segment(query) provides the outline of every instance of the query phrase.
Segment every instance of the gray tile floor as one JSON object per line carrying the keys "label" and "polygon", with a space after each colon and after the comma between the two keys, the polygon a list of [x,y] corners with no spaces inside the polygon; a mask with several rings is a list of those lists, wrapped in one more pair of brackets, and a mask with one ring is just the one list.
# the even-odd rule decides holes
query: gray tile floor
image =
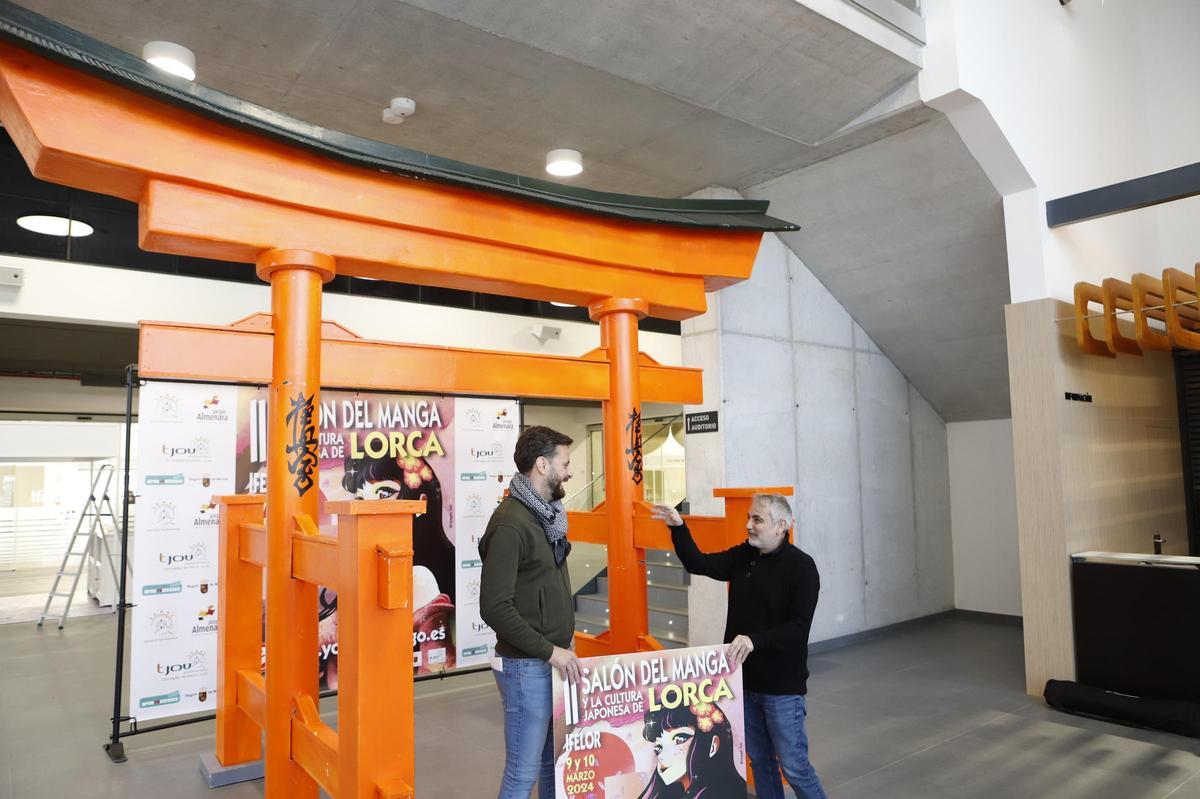
{"label": "gray tile floor", "polygon": [[[952,617],[944,617],[811,658],[810,702],[811,756],[832,798],[1021,797],[1153,799],[1200,799],[1200,741],[1061,715],[1023,693],[1021,635],[1016,627]],[[261,782],[209,791],[198,774],[198,755],[212,747],[211,722],[127,740],[128,763],[111,765],[101,750],[111,708],[113,616],[71,619],[65,631],[39,631],[31,624],[0,625],[0,799],[120,797],[229,799],[262,796]],[[418,790],[422,799],[493,797],[502,767],[503,746],[499,705],[489,674],[419,685],[417,711]]]}

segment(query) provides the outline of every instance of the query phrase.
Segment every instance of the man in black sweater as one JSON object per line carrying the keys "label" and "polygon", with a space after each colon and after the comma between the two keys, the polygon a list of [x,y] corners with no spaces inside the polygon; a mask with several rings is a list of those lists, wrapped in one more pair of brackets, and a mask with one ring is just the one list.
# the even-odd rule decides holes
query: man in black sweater
{"label": "man in black sweater", "polygon": [[808,758],[808,742],[805,730],[808,638],[820,588],[818,571],[812,558],[786,540],[793,518],[787,498],[774,494],[755,495],[747,520],[747,541],[726,551],[702,554],[679,513],[666,505],[654,506],[652,516],[669,524],[677,557],[689,573],[730,583],[725,638],[730,659],[743,665],[746,749],[751,761],[757,795],[762,799],[784,799],[780,769],[799,799],[825,799],[823,788]]}

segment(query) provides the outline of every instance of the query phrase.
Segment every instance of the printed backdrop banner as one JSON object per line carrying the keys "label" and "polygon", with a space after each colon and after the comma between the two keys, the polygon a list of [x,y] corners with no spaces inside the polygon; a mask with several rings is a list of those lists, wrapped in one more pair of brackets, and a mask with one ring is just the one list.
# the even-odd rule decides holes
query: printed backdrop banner
{"label": "printed backdrop banner", "polygon": [[129,715],[144,720],[215,708],[216,671],[218,512],[211,500],[214,495],[234,493],[234,459],[237,434],[237,386],[161,383],[144,383],[140,391],[137,472],[136,534],[133,544],[130,692]]}
{"label": "printed backdrop banner", "polygon": [[[325,511],[325,502],[352,499],[426,499],[427,511],[413,520],[414,672],[430,673],[487,662],[495,634],[480,620],[478,602],[480,561],[476,543],[512,476],[519,409],[517,401],[332,391],[323,391],[318,405],[319,525],[323,534],[337,535],[337,519]],[[147,383],[140,394],[141,420],[152,421],[159,395],[182,403],[186,388],[202,400],[213,395],[226,404],[227,426],[220,447],[208,443],[213,454],[208,475],[197,496],[207,505],[215,493],[264,493],[266,485],[267,420],[265,388]],[[143,720],[213,707],[216,625],[216,508],[209,506],[203,580],[206,624],[214,632],[202,641],[185,635],[173,648],[158,647],[188,666],[175,671],[187,675],[191,692],[173,696],[163,689],[166,679],[148,645],[134,643],[131,683],[141,693],[131,692],[131,714]],[[145,518],[157,516],[149,492],[173,487],[150,482],[155,453],[175,447],[159,434],[179,435],[186,444],[199,421],[183,414],[177,429],[153,422],[139,429],[139,469],[147,476],[138,505],[138,553],[159,545],[160,528]],[[319,662],[322,688],[337,688],[337,593],[320,589]],[[134,613],[134,627],[162,624],[158,603],[167,604],[166,593],[144,595]],[[139,571],[135,556],[135,582],[156,571]],[[209,490],[219,476],[223,487]]]}
{"label": "printed backdrop banner", "polygon": [[697,796],[727,799],[746,796],[746,768],[743,723],[742,671],[727,659],[724,645],[581,659],[586,672],[582,683],[572,687],[555,671],[554,699],[556,799],[664,799],[668,797]]}

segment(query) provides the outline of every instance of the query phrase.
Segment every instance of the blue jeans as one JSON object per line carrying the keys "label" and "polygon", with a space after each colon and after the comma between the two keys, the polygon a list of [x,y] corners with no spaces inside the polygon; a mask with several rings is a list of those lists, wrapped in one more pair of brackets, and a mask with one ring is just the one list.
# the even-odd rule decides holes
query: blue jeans
{"label": "blue jeans", "polygon": [[536,781],[540,782],[538,794],[546,799],[554,798],[554,750],[552,716],[552,669],[548,663],[539,659],[502,658],[503,671],[493,670],[504,708],[506,761],[498,799],[529,799]]}
{"label": "blue jeans", "polygon": [[827,799],[816,773],[808,760],[808,741],[805,729],[806,700],[804,695],[771,695],[745,691],[744,696],[745,734],[747,754],[750,758],[757,796],[761,799],[784,799],[780,770],[799,799]]}

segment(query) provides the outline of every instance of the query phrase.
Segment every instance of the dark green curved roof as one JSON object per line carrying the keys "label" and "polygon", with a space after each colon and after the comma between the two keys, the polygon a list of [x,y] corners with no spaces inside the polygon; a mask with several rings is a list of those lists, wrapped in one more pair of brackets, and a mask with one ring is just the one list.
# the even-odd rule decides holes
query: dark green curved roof
{"label": "dark green curved roof", "polygon": [[665,199],[601,192],[493,170],[322,128],[227,94],[164,73],[136,57],[5,0],[0,0],[0,37],[16,42],[21,47],[86,71],[114,83],[206,116],[353,164],[409,177],[486,191],[570,209],[643,222],[734,230],[789,231],[799,227],[767,215],[767,201]]}

